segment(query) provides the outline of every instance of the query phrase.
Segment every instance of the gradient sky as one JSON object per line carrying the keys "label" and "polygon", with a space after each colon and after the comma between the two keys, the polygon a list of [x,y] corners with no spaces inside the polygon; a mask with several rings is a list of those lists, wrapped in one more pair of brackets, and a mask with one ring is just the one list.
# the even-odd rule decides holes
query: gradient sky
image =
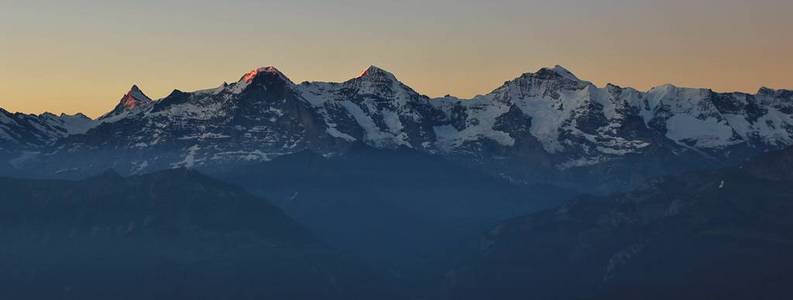
{"label": "gradient sky", "polygon": [[391,1],[335,0],[316,1],[180,0],[95,1],[83,0],[0,0],[0,106],[11,111],[85,113],[94,117],[111,109],[132,84],[137,84],[152,98],[161,98],[174,89],[193,90],[218,86],[224,81],[235,81],[245,72],[257,66],[275,65],[293,80],[342,81],[356,76],[369,65],[377,65],[395,73],[403,82],[432,97],[448,94],[465,97],[486,93],[522,73],[557,64],[569,68],[580,77],[600,85],[608,82],[643,89],[666,83],[726,91],[754,92],[762,86],[793,89],[793,0],[600,0],[575,1],[491,0],[407,0]]}

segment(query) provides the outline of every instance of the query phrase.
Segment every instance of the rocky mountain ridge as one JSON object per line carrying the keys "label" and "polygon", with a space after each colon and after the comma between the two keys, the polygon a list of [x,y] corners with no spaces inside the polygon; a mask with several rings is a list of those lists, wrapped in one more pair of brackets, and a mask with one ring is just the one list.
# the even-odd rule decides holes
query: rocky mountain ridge
{"label": "rocky mountain ridge", "polygon": [[[793,91],[762,88],[757,94],[726,93],[664,85],[645,92],[613,85],[598,87],[560,66],[523,74],[489,93],[469,99],[459,99],[451,96],[432,99],[417,92],[398,80],[391,72],[372,66],[360,76],[341,83],[307,82],[296,84],[275,67],[258,68],[245,74],[236,82],[211,89],[192,92],[175,91],[163,99],[151,101],[135,85],[113,111],[96,121],[90,131],[50,136],[33,144],[49,157],[88,152],[108,154],[113,159],[92,163],[100,167],[111,167],[125,174],[175,167],[204,167],[265,161],[287,154],[310,151],[329,157],[342,155],[353,145],[361,144],[378,149],[407,148],[493,169],[495,173],[518,182],[560,174],[583,174],[610,172],[635,172],[645,178],[678,170],[676,164],[715,165],[739,161],[758,154],[793,144]],[[648,162],[637,172],[634,161]],[[60,170],[74,167],[61,165]]]}

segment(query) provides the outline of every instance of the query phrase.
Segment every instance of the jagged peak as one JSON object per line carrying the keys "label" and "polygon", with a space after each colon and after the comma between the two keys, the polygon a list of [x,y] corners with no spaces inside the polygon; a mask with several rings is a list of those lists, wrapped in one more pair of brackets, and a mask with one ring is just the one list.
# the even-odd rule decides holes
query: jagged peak
{"label": "jagged peak", "polygon": [[53,113],[49,112],[44,112],[37,116],[45,118],[50,118],[54,119],[59,117]]}
{"label": "jagged peak", "polygon": [[775,94],[779,93],[788,94],[793,92],[793,90],[783,89],[776,89],[764,86],[758,90],[758,94],[766,93]]}
{"label": "jagged peak", "polygon": [[61,113],[60,116],[62,118],[82,118],[89,119],[91,118],[82,113],[79,112],[74,114]]}
{"label": "jagged peak", "polygon": [[364,71],[360,76],[356,77],[353,81],[357,81],[385,83],[395,83],[399,82],[394,74],[376,66],[372,65]]}
{"label": "jagged peak", "polygon": [[574,81],[581,81],[574,73],[570,71],[566,68],[559,65],[552,67],[548,67],[542,68],[532,75],[547,79],[554,78],[562,78]]}
{"label": "jagged peak", "polygon": [[138,107],[152,102],[153,100],[146,95],[142,91],[135,83],[126,94],[122,97],[120,105],[122,105],[127,109],[134,109]]}
{"label": "jagged peak", "polygon": [[379,80],[386,79],[395,81],[397,80],[394,74],[390,72],[376,66],[372,65],[366,69],[357,79],[381,79]]}
{"label": "jagged peak", "polygon": [[564,67],[559,65],[556,65],[550,70],[566,78],[573,80],[580,80],[575,74],[568,69]]}
{"label": "jagged peak", "polygon": [[265,67],[260,67],[252,70],[244,74],[239,81],[244,82],[248,84],[252,83],[256,79],[262,76],[273,76],[282,80],[290,84],[294,84],[289,78],[274,66],[267,66]]}
{"label": "jagged peak", "polygon": [[492,92],[522,86],[527,83],[532,85],[550,82],[559,83],[563,85],[578,88],[586,87],[593,88],[597,88],[591,82],[582,80],[580,79],[567,69],[561,66],[557,65],[553,67],[544,67],[533,73],[529,72],[522,74],[518,77],[509,81],[505,81],[503,85]]}
{"label": "jagged peak", "polygon": [[132,97],[139,102],[152,102],[153,100],[143,93],[143,91],[139,88],[137,84],[133,84],[133,85],[125,96],[130,96]]}
{"label": "jagged peak", "polygon": [[110,112],[100,117],[99,120],[108,118],[112,116],[117,115],[130,111],[134,111],[140,108],[145,107],[153,103],[153,100],[143,93],[143,91],[139,88],[137,84],[133,84],[129,91],[121,98],[119,102],[114,109]]}
{"label": "jagged peak", "polygon": [[74,119],[89,120],[93,120],[92,118],[82,113],[78,113],[80,112],[73,114],[71,114],[61,113],[59,116],[60,119]]}
{"label": "jagged peak", "polygon": [[793,90],[781,89],[775,89],[767,87],[762,87],[758,90],[757,95],[769,96],[773,97],[789,99],[793,99]]}
{"label": "jagged peak", "polygon": [[92,120],[91,118],[82,113],[69,114],[65,113],[56,114],[51,112],[44,112],[38,115],[32,115],[40,118],[55,119],[62,119],[60,120],[69,119],[79,119]]}

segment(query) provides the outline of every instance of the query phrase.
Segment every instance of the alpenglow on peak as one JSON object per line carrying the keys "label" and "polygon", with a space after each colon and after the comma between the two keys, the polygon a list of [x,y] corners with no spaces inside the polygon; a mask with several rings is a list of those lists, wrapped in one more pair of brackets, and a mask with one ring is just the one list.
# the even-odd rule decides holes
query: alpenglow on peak
{"label": "alpenglow on peak", "polygon": [[283,80],[291,83],[292,81],[290,79],[274,66],[268,66],[264,67],[260,67],[252,70],[246,73],[242,76],[240,80],[242,82],[249,83],[253,82],[257,78],[263,75],[270,75],[275,76]]}
{"label": "alpenglow on peak", "polygon": [[99,120],[105,120],[115,116],[121,116],[131,112],[137,111],[143,108],[147,107],[153,103],[153,100],[143,93],[143,92],[137,85],[133,85],[130,89],[119,101],[119,102],[113,110],[100,117]]}
{"label": "alpenglow on peak", "polygon": [[395,75],[383,69],[373,65],[372,65],[366,69],[358,78],[377,77],[386,77],[390,78],[395,79]]}

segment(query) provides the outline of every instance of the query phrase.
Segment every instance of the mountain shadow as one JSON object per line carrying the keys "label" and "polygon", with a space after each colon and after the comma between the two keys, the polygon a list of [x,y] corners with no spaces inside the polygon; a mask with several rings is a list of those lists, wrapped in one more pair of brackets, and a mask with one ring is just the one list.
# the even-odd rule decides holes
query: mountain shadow
{"label": "mountain shadow", "polygon": [[660,179],[637,191],[605,197],[582,197],[557,208],[513,219],[494,228],[482,239],[477,255],[446,275],[447,290],[451,299],[620,299],[784,299],[793,293],[793,234],[793,179],[790,169],[793,164],[793,148],[745,163],[738,167],[715,171],[694,173]]}
{"label": "mountain shadow", "polygon": [[242,186],[256,194],[265,196],[331,244],[370,258],[413,258],[449,247],[458,241],[477,233],[501,220],[554,205],[570,195],[567,191],[550,186],[529,186],[512,184],[502,179],[429,155],[406,149],[388,151],[359,147],[347,155],[330,159],[308,152],[282,157],[267,163],[232,170],[217,176]]}
{"label": "mountain shadow", "polygon": [[392,295],[384,280],[364,265],[326,246],[275,206],[240,189],[188,170],[178,169],[141,176],[123,177],[111,172],[79,181],[35,180],[0,178],[0,245],[0,298],[9,299],[350,299],[391,299]]}

